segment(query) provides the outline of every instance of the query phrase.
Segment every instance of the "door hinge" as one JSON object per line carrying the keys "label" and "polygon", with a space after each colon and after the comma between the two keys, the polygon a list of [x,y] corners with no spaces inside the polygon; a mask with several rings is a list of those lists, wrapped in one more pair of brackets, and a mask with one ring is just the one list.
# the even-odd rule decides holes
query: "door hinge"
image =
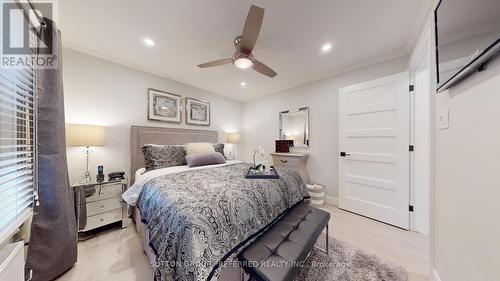
{"label": "door hinge", "polygon": [[409,90],[410,92],[414,92],[414,87],[415,89],[414,85],[409,85]]}
{"label": "door hinge", "polygon": [[409,151],[412,152],[414,151],[414,145],[409,145]]}
{"label": "door hinge", "polygon": [[413,205],[409,205],[409,210],[410,212],[414,212],[414,206]]}

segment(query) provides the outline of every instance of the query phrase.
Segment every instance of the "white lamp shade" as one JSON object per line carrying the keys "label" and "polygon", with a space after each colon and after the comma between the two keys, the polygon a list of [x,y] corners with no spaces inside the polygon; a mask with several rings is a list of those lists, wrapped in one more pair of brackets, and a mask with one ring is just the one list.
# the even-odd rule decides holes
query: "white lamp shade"
{"label": "white lamp shade", "polygon": [[239,144],[240,142],[240,134],[238,133],[228,133],[227,136],[227,143],[234,144]]}
{"label": "white lamp shade", "polygon": [[105,128],[100,126],[88,125],[72,124],[68,124],[66,133],[67,137],[67,146],[101,146],[105,145]]}

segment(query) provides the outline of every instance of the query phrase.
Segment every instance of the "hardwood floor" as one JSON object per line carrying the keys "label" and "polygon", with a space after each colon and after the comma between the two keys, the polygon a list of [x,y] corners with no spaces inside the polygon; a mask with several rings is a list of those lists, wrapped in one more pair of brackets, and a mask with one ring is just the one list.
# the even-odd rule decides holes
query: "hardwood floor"
{"label": "hardwood floor", "polygon": [[322,208],[332,213],[332,218],[329,225],[330,229],[330,235],[337,239],[347,243],[368,253],[376,255],[388,261],[391,261],[403,267],[408,271],[409,277],[409,281],[425,281],[429,280],[430,257],[429,240],[427,236],[412,232],[407,231],[361,216],[329,206]]}
{"label": "hardwood floor", "polygon": [[152,273],[147,257],[143,254],[140,244],[140,240],[134,225],[130,223],[128,228],[123,229],[119,226],[113,229],[109,229],[100,233],[95,237],[78,244],[78,259],[76,265],[62,276],[55,280],[62,281],[130,281],[134,280],[141,281],[148,281]]}
{"label": "hardwood floor", "polygon": [[[409,281],[421,281],[428,280],[429,256],[429,243],[427,237],[416,233],[406,231],[360,216],[328,206],[323,208],[333,214],[330,223],[330,235],[364,251],[400,265],[409,272]],[[79,243],[78,261],[76,265],[57,280],[62,281],[102,281],[107,280],[112,281],[116,280],[125,281],[134,280],[147,281],[152,274],[147,258],[141,251],[139,236],[132,224],[126,229],[113,229],[102,232],[92,239]]]}

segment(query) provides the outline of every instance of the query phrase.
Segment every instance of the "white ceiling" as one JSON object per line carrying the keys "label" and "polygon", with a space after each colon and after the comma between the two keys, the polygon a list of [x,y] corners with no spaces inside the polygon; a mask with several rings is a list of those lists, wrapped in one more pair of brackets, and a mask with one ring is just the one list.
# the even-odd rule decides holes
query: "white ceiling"
{"label": "white ceiling", "polygon": [[[409,48],[415,39],[419,24],[427,8],[427,0],[316,0],[312,1],[296,0],[237,0],[150,0],[146,1],[128,0],[64,0],[59,3],[59,14],[64,46],[109,59],[235,99],[244,101],[283,90],[361,66],[407,54]],[[265,8],[265,16],[259,39],[254,50],[254,55],[277,72],[278,76],[272,79],[259,74],[252,70],[239,70],[232,65],[228,65],[201,70],[195,65],[216,59],[230,57],[234,54],[233,39],[240,34],[251,3]],[[320,49],[325,42],[330,42],[334,45],[330,54],[321,54]],[[144,47],[143,40],[146,36],[157,42],[153,48]],[[248,84],[244,89],[239,85],[242,80]]]}

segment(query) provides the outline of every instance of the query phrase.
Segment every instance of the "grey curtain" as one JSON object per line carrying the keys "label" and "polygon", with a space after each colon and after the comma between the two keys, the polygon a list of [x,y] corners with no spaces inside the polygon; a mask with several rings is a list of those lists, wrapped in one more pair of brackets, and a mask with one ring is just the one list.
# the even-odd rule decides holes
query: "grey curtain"
{"label": "grey curtain", "polygon": [[38,188],[40,205],[36,207],[31,227],[31,235],[28,248],[28,254],[25,268],[27,275],[32,269],[34,281],[52,280],[59,276],[76,263],[77,255],[77,240],[76,223],[73,200],[69,184],[66,154],[64,105],[62,71],[62,55],[60,35],[54,22],[44,17],[47,24],[40,29],[42,41],[52,42],[53,54],[59,66],[55,69],[37,69],[37,114]]}

